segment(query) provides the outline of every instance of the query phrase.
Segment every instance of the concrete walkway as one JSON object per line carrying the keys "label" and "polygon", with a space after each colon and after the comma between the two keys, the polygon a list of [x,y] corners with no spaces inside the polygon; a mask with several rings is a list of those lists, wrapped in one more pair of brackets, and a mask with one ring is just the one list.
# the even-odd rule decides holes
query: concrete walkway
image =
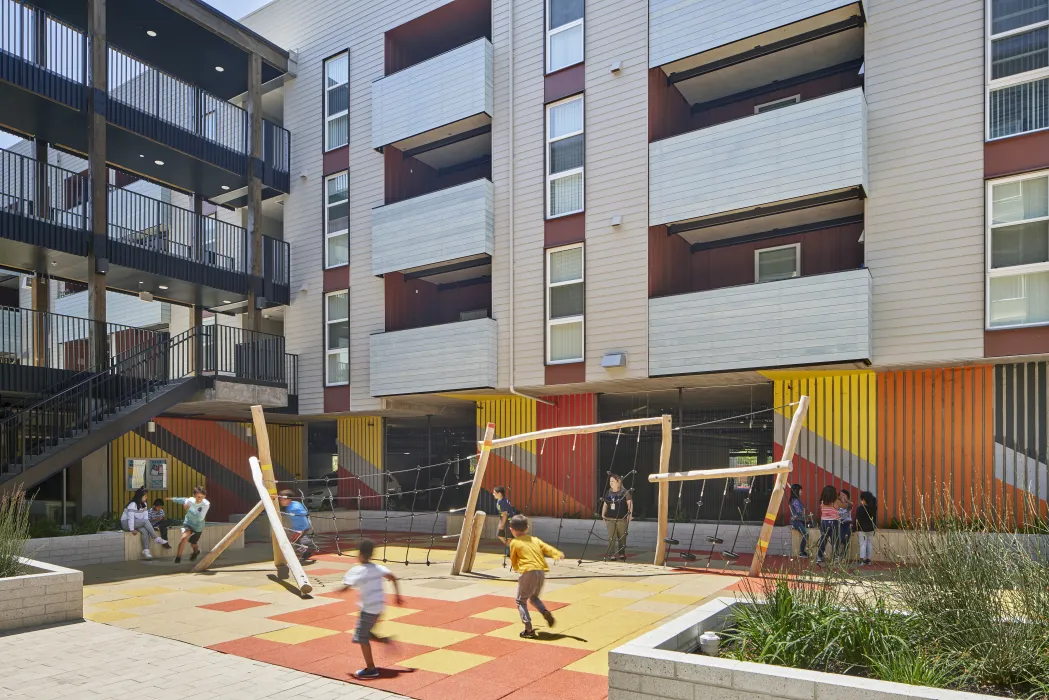
{"label": "concrete walkway", "polygon": [[194,645],[117,627],[87,621],[80,623],[44,628],[0,637],[0,657],[3,661],[3,671],[0,675],[0,692],[6,700],[107,700],[124,697],[139,697],[154,700],[183,700],[187,698],[220,698],[224,700],[261,700],[265,698],[308,700],[407,700],[402,697],[369,687],[355,685],[245,658],[224,654]]}

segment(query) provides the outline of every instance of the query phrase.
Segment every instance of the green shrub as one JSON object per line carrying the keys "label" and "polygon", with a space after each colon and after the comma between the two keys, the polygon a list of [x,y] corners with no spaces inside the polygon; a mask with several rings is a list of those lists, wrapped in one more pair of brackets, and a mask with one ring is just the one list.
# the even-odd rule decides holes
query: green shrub
{"label": "green shrub", "polygon": [[26,569],[18,559],[22,556],[25,544],[29,537],[29,527],[28,523],[29,509],[29,503],[25,498],[25,493],[19,490],[9,495],[0,496],[0,578],[22,575]]}

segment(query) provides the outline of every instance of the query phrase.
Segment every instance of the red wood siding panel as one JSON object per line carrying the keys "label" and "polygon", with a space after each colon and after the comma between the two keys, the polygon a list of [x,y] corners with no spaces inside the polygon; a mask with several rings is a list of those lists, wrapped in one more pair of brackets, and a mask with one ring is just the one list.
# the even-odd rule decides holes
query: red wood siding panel
{"label": "red wood siding panel", "polygon": [[324,413],[333,413],[346,412],[350,411],[350,386],[333,386],[324,388]]}
{"label": "red wood siding panel", "polygon": [[1038,327],[984,331],[985,357],[1002,357],[1044,354],[1049,353],[1049,326]]}
{"label": "red wood siding panel", "polygon": [[547,248],[585,241],[585,211],[577,214],[546,220],[544,227],[544,244]]}
{"label": "red wood siding panel", "polygon": [[585,64],[580,63],[545,76],[544,97],[546,103],[554,102],[584,91],[585,81]]}
{"label": "red wood siding panel", "polygon": [[661,68],[650,68],[649,73],[649,142],[660,140],[690,130],[690,106],[675,86],[667,85],[667,77]]}
{"label": "red wood siding panel", "polygon": [[[561,517],[589,517],[596,508],[597,500],[597,486],[596,437],[592,435],[567,436],[541,441],[536,445],[537,455],[537,472],[540,478],[557,489],[552,494],[554,502],[535,503],[533,513]],[[595,394],[577,394],[544,398],[555,405],[551,406],[536,402],[536,430],[555,427],[592,424],[597,422],[597,402]],[[568,512],[565,504],[572,501],[586,505],[590,510],[585,509],[581,512]],[[561,502],[556,502],[559,491],[561,495]]]}
{"label": "red wood siding panel", "polygon": [[350,161],[349,152],[349,147],[345,146],[323,153],[323,175],[326,176],[343,171],[348,170]]}
{"label": "red wood siding panel", "polygon": [[447,4],[390,30],[385,33],[385,74],[389,75],[453,49],[481,37],[491,37],[491,0],[454,0]]}
{"label": "red wood siding panel", "polygon": [[678,235],[668,235],[666,225],[649,227],[649,294],[650,298],[686,293],[691,291],[691,249],[687,241]]}
{"label": "red wood siding panel", "polygon": [[864,226],[860,223],[806,233],[700,251],[692,254],[691,277],[691,291],[702,291],[745,284],[754,283],[754,254],[756,250],[766,248],[801,243],[801,275],[805,276],[856,269],[863,265],[863,244],[858,242]]}
{"label": "red wood siding panel", "polygon": [[550,385],[582,383],[585,382],[586,376],[585,362],[578,362],[565,364],[547,365],[545,368],[545,384]]}
{"label": "red wood siding panel", "polygon": [[384,203],[388,205],[422,195],[482,178],[491,178],[491,162],[487,161],[454,172],[441,175],[438,171],[413,157],[405,158],[402,152],[391,146],[384,147],[385,185]]}
{"label": "red wood siding panel", "polygon": [[1049,131],[1042,131],[1034,133],[984,143],[984,156],[985,178],[994,178],[1019,174],[1031,171],[1049,168]]}
{"label": "red wood siding panel", "polygon": [[387,273],[384,278],[385,288],[386,332],[416,328],[458,321],[460,312],[484,309],[491,315],[491,281],[471,285],[443,288],[421,279],[405,280],[402,273]]}
{"label": "red wood siding panel", "polygon": [[341,266],[324,270],[324,292],[327,293],[349,289],[350,281],[350,269],[348,264]]}

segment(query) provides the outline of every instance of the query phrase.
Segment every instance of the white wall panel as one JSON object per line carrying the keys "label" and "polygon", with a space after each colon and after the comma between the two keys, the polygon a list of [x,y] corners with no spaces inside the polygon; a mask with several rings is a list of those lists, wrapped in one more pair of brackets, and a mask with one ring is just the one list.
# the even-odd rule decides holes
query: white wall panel
{"label": "white wall panel", "polygon": [[497,381],[496,320],[485,318],[474,320],[385,333],[370,336],[371,388],[373,395],[379,396],[496,387]]}

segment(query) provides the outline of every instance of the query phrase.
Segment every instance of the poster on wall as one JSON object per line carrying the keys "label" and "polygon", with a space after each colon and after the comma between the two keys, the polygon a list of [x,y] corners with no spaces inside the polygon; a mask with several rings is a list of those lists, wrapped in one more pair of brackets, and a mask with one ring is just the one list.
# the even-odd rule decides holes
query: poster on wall
{"label": "poster on wall", "polygon": [[168,486],[168,459],[158,459],[126,458],[125,466],[127,490],[132,491],[144,486],[150,490],[166,490]]}

